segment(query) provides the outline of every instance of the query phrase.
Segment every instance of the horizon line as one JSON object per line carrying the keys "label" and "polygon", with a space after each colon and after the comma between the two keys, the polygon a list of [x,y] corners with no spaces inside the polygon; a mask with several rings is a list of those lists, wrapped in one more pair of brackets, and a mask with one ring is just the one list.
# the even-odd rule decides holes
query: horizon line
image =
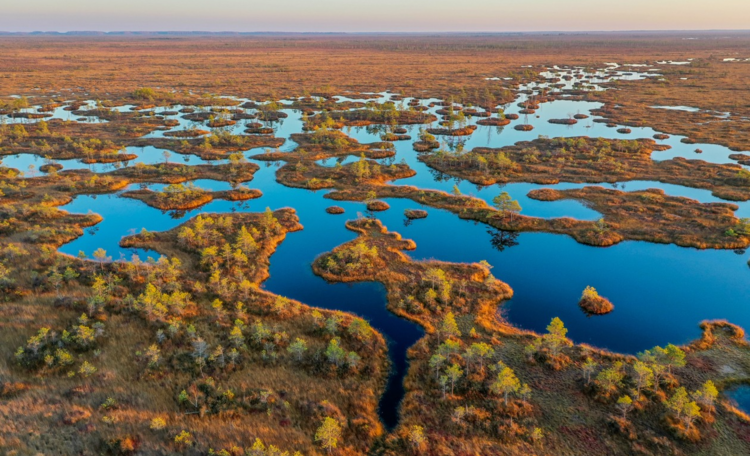
{"label": "horizon line", "polygon": [[95,30],[81,30],[59,31],[52,30],[16,31],[0,30],[0,35],[89,35],[93,34],[104,35],[143,34],[178,35],[182,34],[207,35],[508,35],[531,34],[578,34],[619,33],[705,33],[750,32],[750,29],[713,29],[627,29],[605,30],[538,30],[516,31],[369,31],[357,32],[335,31],[276,31],[272,30],[246,31],[234,31],[230,30],[220,31],[194,30],[116,30],[109,31]]}

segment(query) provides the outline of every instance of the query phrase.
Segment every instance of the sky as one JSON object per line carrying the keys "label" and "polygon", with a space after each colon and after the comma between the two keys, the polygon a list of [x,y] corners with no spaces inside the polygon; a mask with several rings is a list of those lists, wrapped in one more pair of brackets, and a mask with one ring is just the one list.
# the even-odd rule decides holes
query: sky
{"label": "sky", "polygon": [[232,31],[243,32],[266,31],[307,32],[483,32],[570,31],[750,29],[750,0],[461,0],[212,0],[39,0],[25,1],[3,0],[0,10],[0,32],[57,31]]}

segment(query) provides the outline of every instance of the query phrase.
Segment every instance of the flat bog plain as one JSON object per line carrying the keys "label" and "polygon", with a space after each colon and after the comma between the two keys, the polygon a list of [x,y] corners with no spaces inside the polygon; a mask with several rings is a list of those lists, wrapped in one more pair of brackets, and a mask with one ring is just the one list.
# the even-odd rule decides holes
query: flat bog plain
{"label": "flat bog plain", "polygon": [[17,455],[474,455],[750,455],[750,347],[744,331],[750,321],[750,32],[634,32],[628,33],[395,35],[235,34],[0,34],[0,454]]}

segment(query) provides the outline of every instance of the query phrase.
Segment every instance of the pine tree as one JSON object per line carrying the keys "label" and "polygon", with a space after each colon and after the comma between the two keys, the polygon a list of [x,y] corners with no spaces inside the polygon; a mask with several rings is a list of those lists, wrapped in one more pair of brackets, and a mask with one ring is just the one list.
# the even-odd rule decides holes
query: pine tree
{"label": "pine tree", "polygon": [[523,210],[517,200],[513,200],[511,196],[506,192],[502,192],[501,194],[492,199],[493,205],[499,211],[500,211],[504,218],[509,216],[511,223],[513,220],[513,216]]}
{"label": "pine tree", "polygon": [[623,419],[625,419],[628,411],[630,411],[633,406],[633,402],[630,396],[626,395],[619,398],[617,402],[617,407],[622,411],[623,415]]}
{"label": "pine tree", "polygon": [[462,334],[458,327],[453,313],[449,312],[444,318],[440,326],[440,330],[444,336],[449,337],[461,337]]}
{"label": "pine tree", "polygon": [[330,417],[326,417],[320,427],[316,430],[315,437],[315,441],[320,443],[321,446],[330,454],[331,454],[333,450],[337,448],[342,431],[339,422],[335,419]]}
{"label": "pine tree", "polygon": [[595,361],[588,357],[582,367],[585,381],[588,386],[591,380],[591,376],[596,369],[598,365]]}
{"label": "pine tree", "polygon": [[307,351],[307,344],[305,340],[300,338],[296,338],[295,342],[292,343],[287,349],[288,352],[294,355],[297,361],[301,362],[305,351]]}
{"label": "pine tree", "polygon": [[346,357],[346,352],[340,345],[339,338],[332,338],[325,352],[325,354],[329,361],[339,367],[342,365]]}
{"label": "pine tree", "polygon": [[636,382],[636,388],[637,396],[636,398],[640,397],[641,391],[643,388],[647,388],[653,384],[654,375],[653,370],[648,367],[644,362],[640,361],[636,361],[633,365],[634,374],[634,378]]}
{"label": "pine tree", "polygon": [[446,370],[446,374],[451,382],[451,394],[454,395],[454,389],[456,381],[463,375],[463,371],[458,364],[454,363]]}
{"label": "pine tree", "polygon": [[509,393],[515,393],[520,389],[521,385],[513,370],[508,367],[504,367],[498,374],[496,381],[491,386],[491,390],[496,394],[503,394],[505,406],[506,404],[507,406]]}
{"label": "pine tree", "polygon": [[714,404],[718,396],[718,390],[714,384],[711,380],[707,380],[701,387],[701,388],[693,393],[693,398],[705,407],[708,413],[714,413]]}

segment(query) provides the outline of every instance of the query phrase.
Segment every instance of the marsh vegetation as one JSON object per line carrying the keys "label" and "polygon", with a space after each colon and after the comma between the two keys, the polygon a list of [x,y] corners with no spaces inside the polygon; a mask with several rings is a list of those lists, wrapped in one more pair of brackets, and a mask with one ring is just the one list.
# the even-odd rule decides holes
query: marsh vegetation
{"label": "marsh vegetation", "polygon": [[[748,149],[739,86],[746,64],[718,61],[711,53],[742,49],[741,43],[711,39],[688,44],[671,38],[597,41],[570,37],[580,48],[575,59],[544,38],[354,38],[348,43],[338,39],[122,41],[123,51],[139,56],[139,75],[129,69],[130,54],[100,56],[88,40],[78,40],[80,65],[65,67],[49,54],[71,45],[52,40],[1,39],[0,45],[26,53],[2,53],[10,77],[0,78],[0,412],[0,450],[12,454],[217,454],[221,455],[410,454],[745,454],[750,420],[727,393],[750,383],[750,349],[740,326],[716,318],[732,310],[743,325],[750,321],[735,304],[748,297],[745,262],[734,261],[750,243],[750,174],[743,151]],[[622,251],[651,252],[657,265],[698,263],[703,285],[685,278],[648,287],[624,270],[648,265],[617,262]],[[554,301],[554,308],[532,308],[544,323],[530,328],[515,323],[514,310],[534,292]],[[508,255],[533,244],[556,270]],[[686,66],[653,63],[688,50],[697,60]],[[645,61],[651,72],[602,65],[602,61]],[[153,70],[167,55],[182,59],[171,74]],[[111,58],[124,65],[119,78],[101,77]],[[84,92],[66,92],[86,79],[99,81]],[[614,339],[628,339],[627,354],[610,349]],[[511,283],[512,270],[527,277],[529,285]],[[205,78],[220,66],[233,78]],[[571,283],[572,293],[559,293],[558,278]],[[354,71],[365,56],[375,71]],[[585,278],[572,274],[584,262],[591,263]],[[689,317],[692,332],[676,324]],[[546,68],[551,58],[563,67]]]}

